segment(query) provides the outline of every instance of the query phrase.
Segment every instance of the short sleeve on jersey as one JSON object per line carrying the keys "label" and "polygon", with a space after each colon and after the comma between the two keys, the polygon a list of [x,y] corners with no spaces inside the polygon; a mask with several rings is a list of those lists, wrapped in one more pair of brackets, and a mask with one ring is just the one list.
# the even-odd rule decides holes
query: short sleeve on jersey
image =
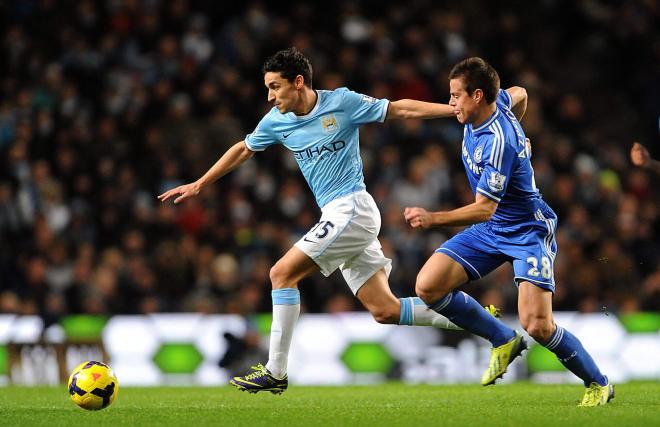
{"label": "short sleeve on jersey", "polygon": [[270,146],[277,144],[280,142],[274,135],[271,128],[270,122],[268,118],[269,115],[265,115],[256,127],[254,131],[245,137],[245,143],[248,149],[252,151],[263,151]]}
{"label": "short sleeve on jersey", "polygon": [[376,122],[383,122],[386,116],[389,100],[385,99],[376,99],[372,97],[354,92],[347,89],[343,88],[342,104],[346,113],[349,117],[352,123],[359,125]]}
{"label": "short sleeve on jersey", "polygon": [[512,105],[512,97],[506,90],[500,89],[499,90],[498,96],[496,102],[501,105],[507,108],[507,109],[511,109]]}
{"label": "short sleeve on jersey", "polygon": [[477,191],[483,195],[499,203],[506,192],[507,187],[512,175],[517,158],[517,154],[513,148],[505,142],[503,133],[499,124],[495,121],[494,133],[490,133],[483,136],[487,141],[484,145],[483,155],[484,161],[484,168],[481,177],[477,186]]}

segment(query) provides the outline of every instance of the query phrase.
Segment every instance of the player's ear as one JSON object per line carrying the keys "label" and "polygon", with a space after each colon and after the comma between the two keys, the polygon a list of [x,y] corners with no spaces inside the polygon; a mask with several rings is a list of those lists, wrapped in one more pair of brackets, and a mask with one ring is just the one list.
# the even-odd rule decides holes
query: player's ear
{"label": "player's ear", "polygon": [[294,80],[294,85],[296,89],[302,89],[305,83],[304,81],[304,77],[301,75],[297,75]]}
{"label": "player's ear", "polygon": [[476,89],[473,94],[473,98],[476,103],[478,103],[484,98],[484,94],[482,90],[480,89]]}

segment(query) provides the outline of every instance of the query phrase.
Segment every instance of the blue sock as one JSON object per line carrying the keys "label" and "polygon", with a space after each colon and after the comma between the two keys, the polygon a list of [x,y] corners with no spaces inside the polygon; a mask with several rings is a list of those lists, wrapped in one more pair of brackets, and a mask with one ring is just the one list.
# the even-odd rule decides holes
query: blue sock
{"label": "blue sock", "polygon": [[602,386],[606,385],[608,381],[606,377],[602,374],[590,355],[584,348],[578,338],[563,328],[557,326],[549,341],[544,346],[555,354],[561,363],[569,370],[584,381],[585,386],[588,387],[592,382],[596,382]]}
{"label": "blue sock", "polygon": [[508,327],[488,313],[479,303],[470,296],[462,291],[455,290],[429,307],[438,313],[443,315],[455,324],[468,331],[484,338],[490,341],[495,348],[506,343],[512,339],[515,335],[515,331]]}

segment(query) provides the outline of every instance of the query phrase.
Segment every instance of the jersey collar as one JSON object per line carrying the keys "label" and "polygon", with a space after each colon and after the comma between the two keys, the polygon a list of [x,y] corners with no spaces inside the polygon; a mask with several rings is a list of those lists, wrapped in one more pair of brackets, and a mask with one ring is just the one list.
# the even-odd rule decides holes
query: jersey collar
{"label": "jersey collar", "polygon": [[313,90],[315,91],[317,95],[317,99],[315,104],[311,111],[305,115],[296,115],[295,113],[291,112],[288,114],[295,120],[303,120],[308,118],[314,115],[319,108],[319,107],[321,103],[321,95],[322,91]]}
{"label": "jersey collar", "polygon": [[496,119],[499,115],[499,109],[496,109],[494,113],[481,125],[477,128],[473,128],[473,132],[477,132],[482,130],[486,128],[492,124]]}

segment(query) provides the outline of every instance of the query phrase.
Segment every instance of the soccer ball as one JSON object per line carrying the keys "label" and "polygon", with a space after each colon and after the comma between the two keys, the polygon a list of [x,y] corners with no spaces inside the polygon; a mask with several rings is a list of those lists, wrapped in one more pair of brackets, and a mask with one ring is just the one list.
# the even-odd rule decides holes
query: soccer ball
{"label": "soccer ball", "polygon": [[103,363],[95,361],[88,361],[82,363],[73,370],[69,378],[68,385],[69,394],[74,403],[80,407],[87,410],[99,410],[107,407],[114,401],[117,395],[119,386],[117,379],[112,369],[107,365]]}

